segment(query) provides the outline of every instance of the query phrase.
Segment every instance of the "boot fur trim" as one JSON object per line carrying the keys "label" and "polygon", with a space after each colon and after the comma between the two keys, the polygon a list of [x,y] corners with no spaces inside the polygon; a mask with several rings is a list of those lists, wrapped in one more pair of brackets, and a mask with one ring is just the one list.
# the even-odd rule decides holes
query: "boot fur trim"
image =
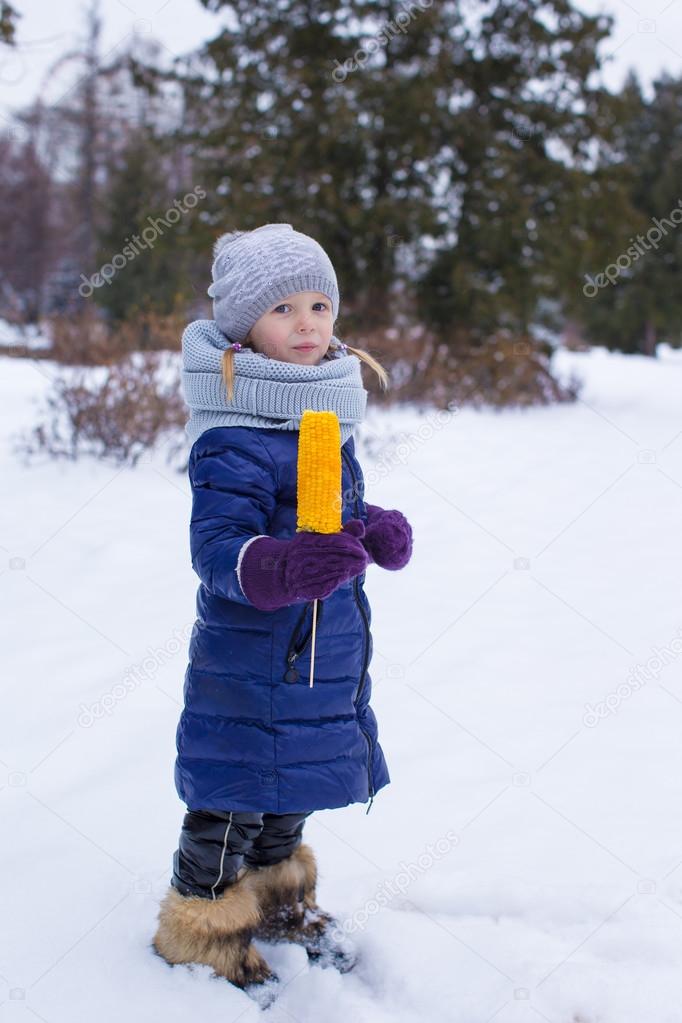
{"label": "boot fur trim", "polygon": [[252,869],[252,885],[259,898],[263,919],[255,933],[256,937],[267,941],[288,940],[308,946],[318,942],[325,929],[334,922],[331,916],[323,912],[316,903],[317,867],[313,849],[305,843],[301,843],[288,858],[270,866]]}
{"label": "boot fur trim", "polygon": [[252,889],[257,893],[262,907],[270,903],[295,902],[302,901],[306,895],[314,901],[317,878],[317,868],[315,856],[312,847],[306,843],[300,843],[291,855],[285,859],[270,866],[254,868],[251,872]]}
{"label": "boot fur trim", "polygon": [[189,963],[202,963],[212,966],[217,975],[225,977],[239,986],[262,981],[272,975],[267,963],[250,941],[262,918],[257,895],[250,884],[251,874],[247,874],[226,888],[221,896],[215,900],[194,896],[184,896],[171,887],[163,898],[160,906],[158,930],[153,940],[154,949],[170,964]]}

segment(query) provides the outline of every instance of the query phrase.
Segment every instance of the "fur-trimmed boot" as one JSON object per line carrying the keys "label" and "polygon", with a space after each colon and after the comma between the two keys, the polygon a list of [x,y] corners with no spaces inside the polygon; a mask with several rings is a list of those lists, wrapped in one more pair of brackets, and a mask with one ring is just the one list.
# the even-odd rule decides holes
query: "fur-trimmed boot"
{"label": "fur-trimmed boot", "polygon": [[216,975],[226,978],[240,988],[270,980],[276,981],[277,977],[252,943],[252,939],[262,918],[257,892],[252,888],[252,872],[244,869],[236,881],[226,887],[223,893],[215,900],[197,896],[184,896],[171,886],[161,902],[158,929],[153,941],[154,950],[172,965],[183,963],[199,963],[211,966]]}
{"label": "fur-trimmed boot", "polygon": [[288,858],[270,866],[250,867],[253,889],[257,894],[262,916],[254,934],[256,938],[266,941],[290,941],[304,946],[310,960],[325,965],[332,965],[344,973],[356,964],[356,957],[337,920],[318,906],[316,899],[317,865],[313,850],[307,843],[301,843]]}

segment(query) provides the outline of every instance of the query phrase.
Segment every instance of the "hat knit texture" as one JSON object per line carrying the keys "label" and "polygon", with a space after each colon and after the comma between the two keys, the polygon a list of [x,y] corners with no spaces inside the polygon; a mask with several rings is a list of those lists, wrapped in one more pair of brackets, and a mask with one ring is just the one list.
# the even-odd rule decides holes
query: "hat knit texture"
{"label": "hat knit texture", "polygon": [[212,272],[213,282],[206,293],[213,299],[214,318],[223,333],[231,342],[243,342],[254,324],[265,312],[288,295],[304,291],[317,291],[327,296],[332,304],[333,319],[338,318],[339,294],[336,275],[330,259],[320,244],[308,235],[297,231],[288,223],[269,223],[250,231],[234,231],[223,234],[214,242]]}

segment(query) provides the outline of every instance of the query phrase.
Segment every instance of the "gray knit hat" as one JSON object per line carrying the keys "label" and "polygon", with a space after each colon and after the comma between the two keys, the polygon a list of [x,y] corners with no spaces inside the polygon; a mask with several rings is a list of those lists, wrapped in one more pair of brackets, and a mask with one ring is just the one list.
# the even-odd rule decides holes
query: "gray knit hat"
{"label": "gray knit hat", "polygon": [[243,342],[252,326],[269,308],[288,295],[302,291],[319,291],[331,300],[334,321],[338,315],[339,293],[334,267],[324,249],[312,238],[296,230],[288,223],[269,223],[250,231],[234,231],[223,234],[214,242],[212,272],[213,282],[207,292],[213,300],[214,318],[223,334],[232,342]]}

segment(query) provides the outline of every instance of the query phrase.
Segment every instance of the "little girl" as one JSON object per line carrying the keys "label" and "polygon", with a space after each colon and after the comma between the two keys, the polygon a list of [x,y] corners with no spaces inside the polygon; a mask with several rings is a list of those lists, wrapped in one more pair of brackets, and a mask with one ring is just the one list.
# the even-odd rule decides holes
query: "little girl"
{"label": "little girl", "polygon": [[[412,528],[400,512],[365,504],[362,472],[355,455],[353,429],[364,417],[367,399],[359,362],[372,366],[385,387],[388,375],[369,354],[341,343],[332,333],[340,302],[336,276],[327,254],[317,242],[283,222],[222,235],[215,243],[210,289],[215,319],[191,322],[182,334],[183,388],[190,415],[186,430],[192,444],[188,468],[193,500],[189,535],[192,564],[200,580],[184,687],[184,705],[177,731],[176,788],[187,809],[174,859],[171,884],[162,902],[153,948],[169,963],[203,963],[241,988],[277,978],[251,940],[292,940],[304,946],[311,959],[350,969],[353,958],[330,938],[335,920],[316,903],[317,866],[312,848],[301,840],[305,820],[314,810],[370,801],[390,780],[371,707],[371,611],[363,586],[368,563],[395,571],[408,563],[412,552]],[[298,429],[304,409],[334,411],[340,421],[342,448],[342,529],[338,534],[296,533]],[[318,599],[313,684],[309,685],[313,602]]]}

